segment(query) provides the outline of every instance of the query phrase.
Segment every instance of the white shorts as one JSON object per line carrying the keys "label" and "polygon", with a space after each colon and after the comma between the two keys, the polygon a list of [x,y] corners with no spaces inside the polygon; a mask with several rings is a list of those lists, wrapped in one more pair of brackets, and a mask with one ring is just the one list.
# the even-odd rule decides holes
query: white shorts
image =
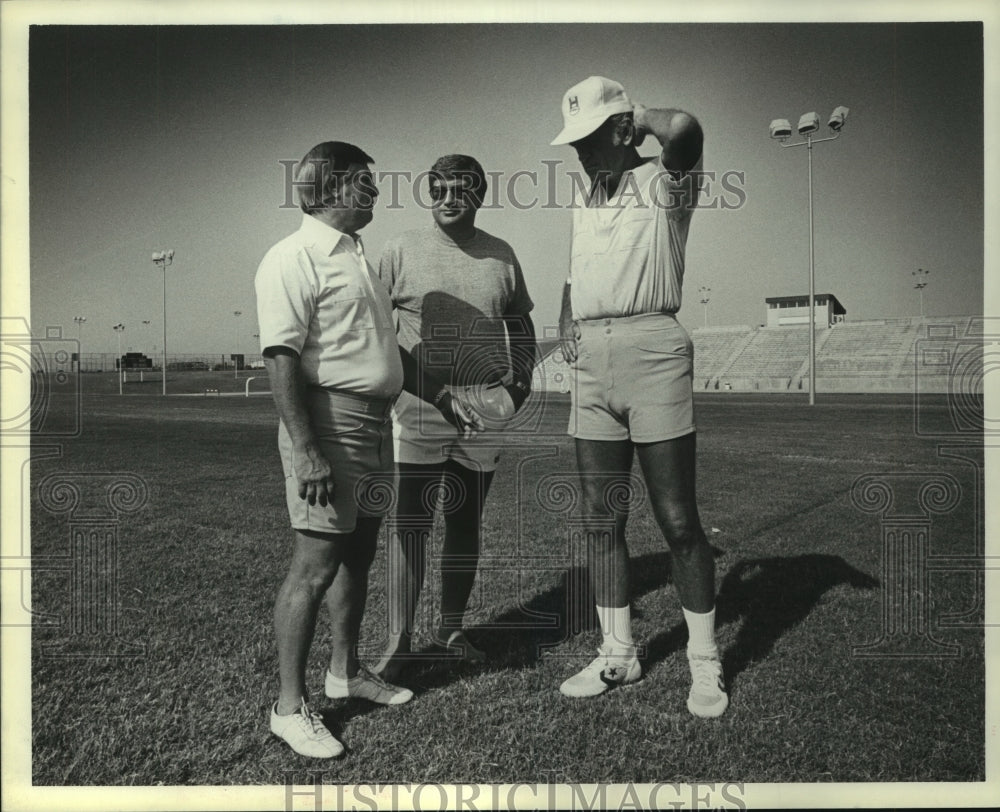
{"label": "white shorts", "polygon": [[673,316],[668,314],[645,314],[636,316],[578,321],[580,332],[569,434],[579,439],[619,441],[629,439],[637,443],[655,443],[695,432],[692,385],[693,345],[689,335]]}
{"label": "white shorts", "polygon": [[317,504],[311,506],[298,493],[299,484],[294,474],[292,442],[284,423],[279,421],[278,443],[285,479],[286,502],[293,529],[343,534],[355,531],[357,516],[382,515],[378,509],[380,489],[384,494],[385,483],[391,486],[394,469],[390,440],[389,419],[392,400],[329,390],[318,387],[308,387],[306,397],[310,423],[321,451],[331,466],[335,484],[333,500],[325,506]]}
{"label": "white shorts", "polygon": [[[487,430],[470,439],[466,439],[460,435],[457,429],[447,422],[436,407],[404,391],[397,400],[392,410],[394,455],[397,463],[430,465],[439,464],[451,459],[474,471],[490,472],[496,469],[504,442],[498,421],[484,420]],[[463,387],[453,387],[456,396],[465,400]],[[474,404],[475,398],[469,398]]]}

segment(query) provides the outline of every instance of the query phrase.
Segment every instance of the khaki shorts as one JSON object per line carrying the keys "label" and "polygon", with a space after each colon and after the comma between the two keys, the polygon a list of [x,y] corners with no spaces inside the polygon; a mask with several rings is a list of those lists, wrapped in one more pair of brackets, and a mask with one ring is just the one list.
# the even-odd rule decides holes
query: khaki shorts
{"label": "khaki shorts", "polygon": [[[396,461],[400,463],[429,465],[442,463],[451,459],[473,471],[489,472],[496,470],[503,442],[502,433],[489,430],[499,423],[484,420],[487,430],[470,439],[466,439],[459,434],[456,428],[447,422],[436,407],[404,391],[400,396],[393,409],[393,442]],[[456,387],[456,394],[462,387]]]}
{"label": "khaki shorts", "polygon": [[637,316],[579,321],[578,358],[574,366],[576,377],[568,433],[579,440],[629,440],[639,443],[657,442],[675,438],[695,431],[693,408],[693,345],[688,334],[671,314],[648,314]]}
{"label": "khaki shorts", "polygon": [[293,472],[291,439],[283,423],[279,424],[278,443],[285,479],[286,502],[293,529],[333,533],[350,533],[355,529],[357,517],[384,515],[380,505],[391,503],[394,469],[390,414],[392,399],[373,398],[310,386],[306,395],[310,421],[322,452],[331,466],[335,485],[333,501],[326,506],[312,505],[298,495],[298,482]]}

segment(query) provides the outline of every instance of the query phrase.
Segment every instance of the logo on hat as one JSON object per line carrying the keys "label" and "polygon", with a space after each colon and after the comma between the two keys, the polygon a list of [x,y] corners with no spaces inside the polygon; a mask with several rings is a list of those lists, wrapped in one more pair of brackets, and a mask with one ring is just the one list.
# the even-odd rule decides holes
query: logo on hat
{"label": "logo on hat", "polygon": [[570,115],[574,115],[578,113],[580,108],[579,105],[579,101],[577,96],[573,96],[568,99],[569,105],[568,111]]}

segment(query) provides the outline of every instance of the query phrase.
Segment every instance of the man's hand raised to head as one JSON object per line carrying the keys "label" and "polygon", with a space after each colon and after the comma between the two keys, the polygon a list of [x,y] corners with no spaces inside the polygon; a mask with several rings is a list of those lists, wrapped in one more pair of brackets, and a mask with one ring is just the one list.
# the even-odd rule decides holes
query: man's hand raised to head
{"label": "man's hand raised to head", "polygon": [[647,109],[643,104],[635,104],[633,108],[633,144],[636,148],[640,147],[649,131],[646,127],[645,120],[645,113]]}

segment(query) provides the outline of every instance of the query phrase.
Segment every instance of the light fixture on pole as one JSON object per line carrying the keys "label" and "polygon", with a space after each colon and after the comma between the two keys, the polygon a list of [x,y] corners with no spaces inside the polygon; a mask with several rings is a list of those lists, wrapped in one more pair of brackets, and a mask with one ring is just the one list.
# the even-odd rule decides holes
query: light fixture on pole
{"label": "light fixture on pole", "polygon": [[917,269],[917,271],[912,272],[912,276],[915,277],[915,281],[914,288],[919,291],[920,297],[920,317],[924,318],[924,308],[923,289],[928,285],[927,278],[931,272],[921,269]]}
{"label": "light fixture on pole", "polygon": [[82,371],[82,326],[88,319],[84,316],[77,315],[73,317],[73,321],[77,324],[78,332],[77,368],[78,373]]}
{"label": "light fixture on pole", "polygon": [[166,267],[172,264],[174,255],[174,251],[171,249],[157,251],[152,254],[152,261],[163,271],[163,334],[162,357],[162,394],[166,396],[167,390],[166,382],[167,360],[167,346],[166,293]]}
{"label": "light fixture on pole", "polygon": [[121,335],[125,328],[124,323],[120,323],[113,326],[113,329],[117,335],[118,345],[118,352],[116,364],[118,371],[119,393],[120,397],[123,393],[123,366],[121,344]]}
{"label": "light fixture on pole", "polygon": [[234,361],[234,378],[238,378],[239,362],[238,358],[239,356],[239,318],[242,314],[242,311],[237,310],[233,311],[235,319],[235,350],[233,359]]}
{"label": "light fixture on pole", "polygon": [[787,139],[792,135],[791,126],[787,119],[774,119],[770,125],[770,137],[778,141],[781,147],[786,148],[806,146],[808,156],[809,270],[808,324],[809,342],[809,404],[814,406],[815,400],[816,363],[815,354],[815,280],[812,157],[813,144],[838,139],[849,112],[849,107],[838,106],[832,113],[828,121],[828,126],[833,135],[822,138],[814,138],[813,134],[819,130],[819,116],[814,112],[803,114],[800,118],[796,127],[797,131],[805,140],[793,143],[787,143]]}
{"label": "light fixture on pole", "polygon": [[707,329],[708,324],[707,317],[707,306],[710,300],[710,296],[711,288],[707,286],[701,286],[698,291],[701,297],[699,302],[703,305],[704,311],[704,325]]}

